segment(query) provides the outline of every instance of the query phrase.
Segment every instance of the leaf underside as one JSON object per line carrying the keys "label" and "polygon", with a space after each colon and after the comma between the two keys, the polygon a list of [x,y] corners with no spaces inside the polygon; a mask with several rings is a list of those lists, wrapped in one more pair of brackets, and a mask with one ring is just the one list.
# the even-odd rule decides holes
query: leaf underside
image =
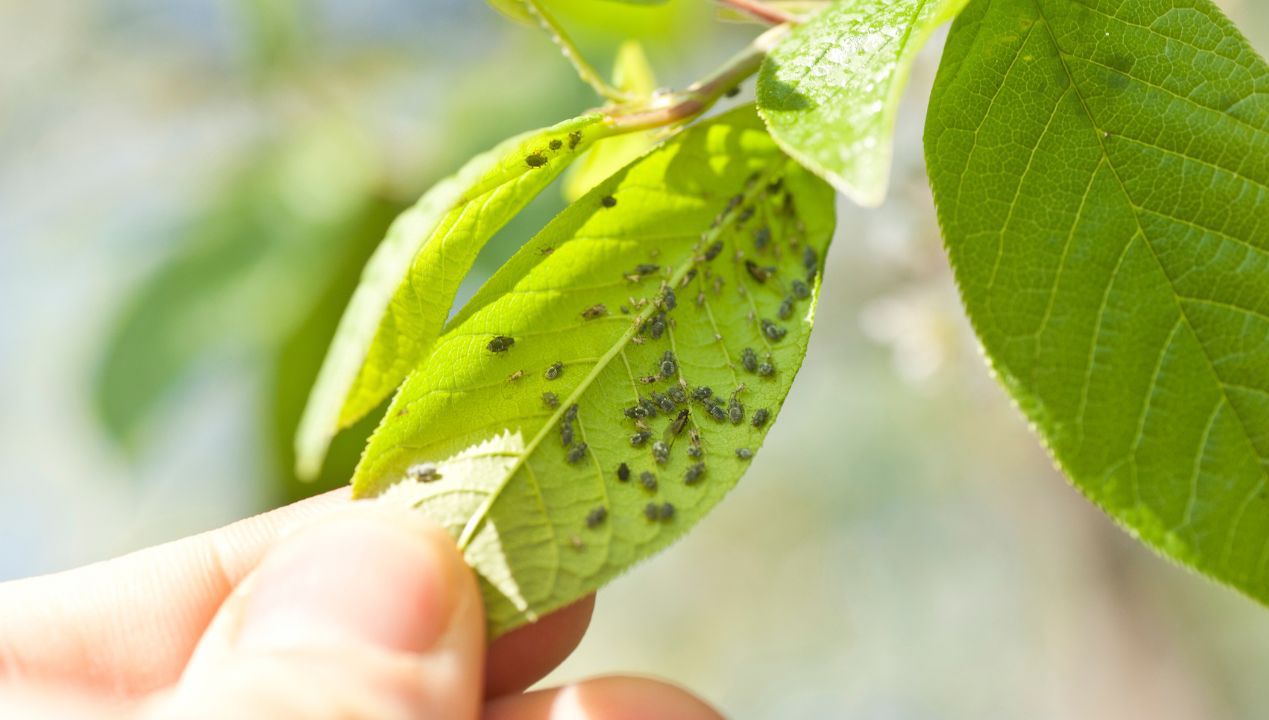
{"label": "leaf underside", "polygon": [[[493,636],[574,601],[682,535],[736,483],[748,464],[736,451],[756,452],[782,403],[807,348],[821,264],[833,226],[833,190],[778,151],[749,106],[687,129],[612,177],[564,211],[500,270],[450,324],[425,363],[402,387],[373,437],[354,478],[354,493],[417,505],[454,534],[480,579]],[[699,387],[710,387],[727,419],[713,420],[708,402],[690,399]],[[640,399],[655,407],[655,416],[629,418]],[[651,434],[640,446],[631,445],[641,423]],[[745,347],[755,351],[750,371],[741,358]],[[656,461],[656,442],[666,443],[667,459]],[[558,378],[547,379],[548,367],[560,362]],[[655,475],[655,490],[640,479],[645,472]],[[624,482],[617,473],[623,462],[631,474]],[[558,397],[557,406],[544,401],[546,391]],[[679,435],[672,427],[686,409]],[[571,445],[562,435],[565,424],[571,429]],[[422,463],[435,463],[439,480]],[[740,416],[731,418],[733,396]],[[675,364],[662,367],[668,351]]]}
{"label": "leaf underside", "polygon": [[612,131],[602,124],[602,115],[592,114],[511,138],[468,162],[459,172],[435,185],[413,206],[397,218],[363,272],[362,280],[347,307],[309,400],[296,438],[297,472],[302,478],[316,475],[333,435],[362,418],[391,394],[426,355],[445,324],[459,286],[485,243],[591,144]]}
{"label": "leaf underside", "polygon": [[1165,555],[1269,602],[1269,177],[1269,70],[1227,20],[1207,0],[1085,0],[978,1],[971,4],[953,26],[931,102],[924,142],[939,216],[966,307],[995,370],[1078,488],[1133,533]]}
{"label": "leaf underside", "polygon": [[862,206],[877,206],[884,200],[892,154],[892,139],[898,103],[913,59],[935,28],[958,13],[966,0],[857,0],[835,3],[797,27],[765,58],[757,83],[757,105],[775,140],[792,156],[834,185],[839,191]]}

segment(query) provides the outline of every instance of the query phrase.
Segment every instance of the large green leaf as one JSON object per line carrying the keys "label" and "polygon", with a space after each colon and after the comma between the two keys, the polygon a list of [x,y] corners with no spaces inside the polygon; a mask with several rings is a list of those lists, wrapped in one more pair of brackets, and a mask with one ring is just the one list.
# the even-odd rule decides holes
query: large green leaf
{"label": "large green leaf", "polygon": [[[416,503],[453,533],[480,577],[492,633],[500,633],[591,592],[619,572],[677,539],[734,485],[749,463],[741,455],[757,450],[802,361],[811,328],[820,267],[833,225],[833,190],[778,151],[751,108],[745,107],[685,131],[604,182],[563,212],[498,272],[450,324],[425,364],[406,381],[368,447],[354,479],[354,493]],[[715,420],[707,402],[673,398],[708,386],[727,415],[734,396],[740,417]],[[651,436],[635,448],[636,420],[625,414],[641,399],[652,404],[665,403],[643,422]],[[671,503],[674,517],[648,520],[649,503],[655,511]],[[419,463],[436,463],[441,479],[424,483],[430,476]],[[653,459],[660,441],[668,445],[667,463]],[[655,491],[640,483],[644,471],[656,475]],[[691,457],[693,433],[699,433],[701,458]],[[631,473],[624,482],[617,473],[623,462]],[[671,427],[686,410],[680,435]],[[754,355],[747,367],[742,357],[748,347]]]}
{"label": "large green leaf", "polygon": [[332,437],[380,404],[426,356],[449,314],[458,287],[485,243],[590,144],[611,132],[597,113],[513,137],[467,163],[457,174],[437,184],[391,224],[386,237],[364,270],[362,280],[347,307],[309,400],[296,438],[297,472],[303,478],[317,474]]}
{"label": "large green leaf", "polygon": [[892,137],[897,107],[913,59],[934,29],[957,13],[966,0],[845,0],[835,3],[795,29],[765,58],[757,83],[757,105],[775,140],[791,155],[829,181],[846,196],[863,206],[876,206],[884,199],[892,153]]}
{"label": "large green leaf", "polygon": [[1269,183],[1269,70],[1228,21],[1207,0],[1084,0],[976,1],[953,26],[931,103],[924,142],[939,216],[965,304],[996,373],[1045,439],[1062,468],[1083,492],[1137,536],[1172,558],[1269,602]]}

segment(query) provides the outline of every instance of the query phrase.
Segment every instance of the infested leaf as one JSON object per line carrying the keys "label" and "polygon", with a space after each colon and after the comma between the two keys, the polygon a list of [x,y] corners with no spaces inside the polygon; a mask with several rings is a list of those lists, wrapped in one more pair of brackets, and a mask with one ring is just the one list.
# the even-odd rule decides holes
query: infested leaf
{"label": "infested leaf", "polygon": [[863,206],[877,206],[884,200],[892,155],[892,141],[896,112],[912,61],[935,28],[958,13],[967,0],[852,0],[834,3],[796,28],[768,55],[759,72],[756,103],[774,138],[786,152],[830,182],[846,196]]}
{"label": "infested leaf", "polygon": [[590,144],[613,131],[604,126],[601,115],[591,114],[514,137],[470,161],[457,174],[437,184],[413,206],[397,218],[363,272],[362,279],[345,312],[305,410],[296,439],[297,472],[302,478],[315,475],[334,435],[380,404],[426,356],[449,314],[457,290],[483,245]]}
{"label": "infested leaf", "polygon": [[[685,130],[601,184],[563,212],[498,272],[449,325],[419,370],[406,381],[369,444],[354,478],[354,494],[415,504],[454,534],[480,579],[492,635],[499,634],[586,595],[639,560],[667,546],[716,504],[743,474],[782,403],[807,348],[823,259],[833,226],[833,190],[778,150],[749,106]],[[808,286],[789,321],[774,319],[795,280]],[[746,269],[746,259],[770,271],[760,283]],[[751,371],[741,358],[748,347],[761,363]],[[759,230],[769,238],[759,251],[754,241]]]}
{"label": "infested leaf", "polygon": [[1075,485],[1127,529],[1165,555],[1269,603],[1269,185],[1269,68],[1210,2],[1033,0],[1026,2],[973,2],[952,28],[931,101],[924,141],[939,217],[965,305],[992,365]]}

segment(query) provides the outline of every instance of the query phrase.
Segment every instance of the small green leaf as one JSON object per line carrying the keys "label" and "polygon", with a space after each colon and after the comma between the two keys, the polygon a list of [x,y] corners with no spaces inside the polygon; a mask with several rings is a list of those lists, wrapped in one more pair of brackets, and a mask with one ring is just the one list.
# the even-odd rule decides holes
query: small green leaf
{"label": "small green leaf", "polygon": [[1075,0],[981,1],[973,2],[953,26],[930,104],[925,145],[938,212],[963,299],[993,367],[1077,487],[1134,534],[1167,556],[1269,602],[1269,177],[1269,68],[1210,2]]}
{"label": "small green leaf", "polygon": [[[641,155],[653,146],[663,131],[653,130],[615,136],[596,143],[566,174],[563,183],[564,197],[570,201],[575,201],[600,182]],[[614,66],[613,87],[627,94],[636,103],[649,100],[657,87],[654,73],[640,44],[635,41],[626,41],[619,49]]]}
{"label": "small green leaf", "polygon": [[458,287],[485,243],[590,144],[611,132],[596,113],[514,137],[468,162],[457,174],[439,183],[392,223],[384,240],[364,270],[363,277],[344,314],[305,411],[296,439],[297,472],[302,478],[316,475],[332,437],[381,403],[426,356],[448,316]]}
{"label": "small green leaf", "polygon": [[777,143],[790,155],[834,185],[840,192],[863,206],[877,206],[884,200],[890,166],[895,115],[913,58],[937,26],[955,16],[966,0],[855,0],[835,3],[794,30],[769,55],[762,65],[757,84],[758,107]]}
{"label": "small green leaf", "polygon": [[[833,189],[779,152],[750,106],[686,130],[604,182],[561,214],[499,271],[451,323],[422,368],[406,381],[371,440],[353,481],[356,496],[380,495],[417,505],[452,532],[480,577],[492,634],[496,635],[573,601],[679,537],[736,483],[778,412],[807,348],[821,264],[833,227]],[[690,397],[709,387],[725,419],[713,419],[710,404]],[[655,417],[633,410],[641,400],[655,409]],[[655,476],[655,490],[640,482],[644,472]],[[666,443],[666,461],[657,462],[658,443]],[[642,424],[650,436],[632,440]]]}

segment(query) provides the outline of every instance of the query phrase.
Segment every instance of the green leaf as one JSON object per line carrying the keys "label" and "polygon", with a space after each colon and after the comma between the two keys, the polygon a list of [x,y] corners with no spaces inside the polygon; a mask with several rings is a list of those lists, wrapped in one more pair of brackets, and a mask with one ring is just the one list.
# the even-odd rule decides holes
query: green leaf
{"label": "green leaf", "polygon": [[[575,600],[679,537],[733,486],[748,465],[736,450],[757,451],[802,361],[811,328],[819,272],[833,226],[833,191],[778,150],[748,106],[682,132],[566,209],[499,271],[452,322],[423,367],[406,381],[369,444],[354,479],[354,493],[362,497],[380,494],[417,505],[452,532],[481,579],[492,634],[498,634]],[[727,413],[733,393],[744,414],[739,424],[712,419],[704,402],[672,400],[682,378],[688,390],[709,386]],[[641,447],[631,446],[637,423],[624,413],[641,399],[652,403],[654,391],[676,406],[645,420],[651,435]],[[697,483],[688,483],[693,432],[699,432],[704,470]],[[771,363],[770,374],[749,371],[741,359],[745,347],[753,349],[756,363]],[[645,508],[673,505],[673,519],[648,521]],[[653,460],[656,441],[670,445],[667,464]],[[777,340],[763,335],[763,318],[787,334]],[[428,476],[419,463],[436,463],[440,480],[416,482]],[[643,471],[656,475],[655,492],[640,484]],[[673,435],[671,425],[688,409],[681,435]],[[664,333],[654,339],[660,312],[667,316]],[[572,428],[573,445],[563,442],[562,425]],[[768,412],[768,422],[753,425],[759,408]],[[662,286],[674,289],[676,304],[666,301]],[[621,462],[629,466],[629,480],[617,477]],[[547,370],[559,362],[559,377],[548,380]],[[546,403],[543,392],[554,392],[559,404]],[[667,351],[676,365],[661,369]],[[576,421],[563,420],[576,404]],[[497,337],[515,342],[499,347]]]}
{"label": "green leaf", "polygon": [[426,356],[448,316],[458,287],[485,243],[591,143],[613,131],[603,125],[603,115],[591,114],[512,138],[467,163],[457,174],[439,183],[392,223],[384,240],[364,270],[363,277],[346,310],[311,395],[296,438],[297,472],[302,478],[316,475],[333,436],[380,404]]}
{"label": "green leaf", "polygon": [[965,305],[996,372],[1079,489],[1136,535],[1163,554],[1269,602],[1269,198],[1269,70],[1224,16],[1205,0],[985,2],[972,3],[953,26],[930,105],[925,144],[939,216]]}
{"label": "green leaf", "polygon": [[[563,183],[564,197],[570,201],[575,201],[600,182],[641,155],[652,147],[664,130],[651,130],[620,135],[597,142],[566,174]],[[613,86],[629,95],[635,103],[649,100],[657,88],[655,76],[640,43],[627,40],[619,49],[614,65]]]}
{"label": "green leaf", "polygon": [[964,5],[966,0],[855,0],[835,3],[795,29],[766,57],[757,80],[757,106],[774,138],[787,153],[830,182],[843,194],[863,206],[877,206],[884,200],[892,154],[892,140],[896,111],[913,58],[937,26],[953,17]]}

